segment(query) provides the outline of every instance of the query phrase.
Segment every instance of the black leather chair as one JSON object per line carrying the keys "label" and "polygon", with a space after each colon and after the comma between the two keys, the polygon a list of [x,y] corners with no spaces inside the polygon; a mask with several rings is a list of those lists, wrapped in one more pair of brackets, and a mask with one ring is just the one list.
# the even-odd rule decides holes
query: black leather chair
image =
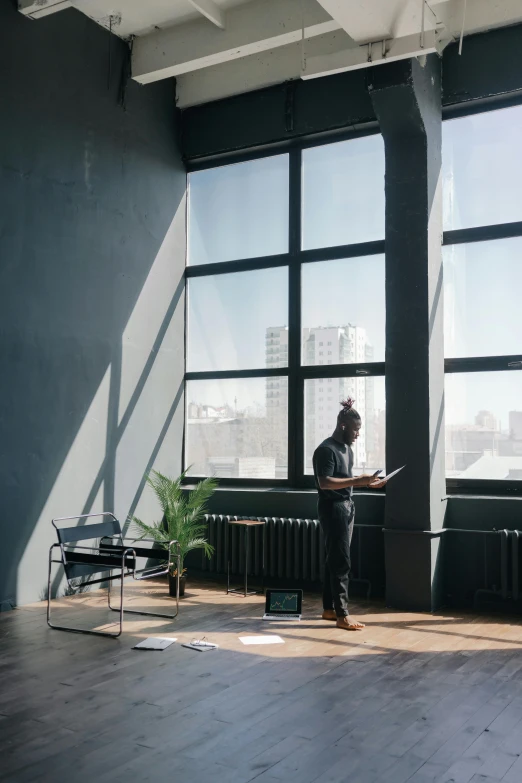
{"label": "black leather chair", "polygon": [[[47,623],[52,629],[116,638],[122,634],[123,612],[170,619],[177,617],[179,610],[180,547],[178,541],[169,541],[163,546],[158,542],[147,539],[134,540],[124,537],[118,520],[110,511],[99,514],[89,514],[53,519],[52,523],[57,532],[58,542],[52,545],[49,552]],[[82,584],[74,584],[72,580],[87,579],[89,585],[108,582],[108,605],[111,610],[119,613],[119,629],[116,633],[56,625],[51,622],[51,573],[53,562],[63,565],[67,582],[71,590],[77,590]],[[175,615],[124,608],[124,581],[128,576],[137,581],[167,574],[173,563],[173,547],[177,548],[174,557],[177,563],[176,606]],[[111,582],[119,579],[120,607],[111,606]],[[104,521],[93,523],[81,523],[71,527],[59,527],[59,523],[75,520],[79,521],[101,516]],[[148,561],[159,561],[157,565],[137,569],[137,561],[140,557]],[[84,542],[91,542],[99,539],[98,546],[86,546]],[[143,543],[153,543],[151,548],[140,545]],[[54,557],[57,548],[60,554],[59,560]]]}

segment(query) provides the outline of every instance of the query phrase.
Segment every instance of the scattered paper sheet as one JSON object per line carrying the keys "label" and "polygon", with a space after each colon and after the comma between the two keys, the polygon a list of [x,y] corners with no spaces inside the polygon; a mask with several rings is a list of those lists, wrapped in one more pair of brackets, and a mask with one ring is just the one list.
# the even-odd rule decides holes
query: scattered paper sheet
{"label": "scattered paper sheet", "polygon": [[158,637],[148,637],[140,642],[131,649],[148,650],[157,650],[161,651],[167,648],[176,641],[176,638]]}
{"label": "scattered paper sheet", "polygon": [[239,640],[245,645],[258,645],[277,644],[284,643],[284,640],[280,636],[274,635],[263,635],[261,636],[249,636],[239,637]]}

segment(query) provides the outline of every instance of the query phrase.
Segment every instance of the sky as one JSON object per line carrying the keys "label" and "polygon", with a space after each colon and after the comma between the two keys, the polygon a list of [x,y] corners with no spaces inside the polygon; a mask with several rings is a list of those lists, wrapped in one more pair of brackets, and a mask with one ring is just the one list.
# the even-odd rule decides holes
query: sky
{"label": "sky", "polygon": [[303,184],[302,241],[304,249],[365,242],[384,239],[385,229],[384,164],[384,143],[380,133],[348,141],[314,147],[303,152]]}
{"label": "sky", "polygon": [[522,411],[522,371],[506,372],[476,373],[454,373],[446,375],[445,388],[445,417],[446,425],[475,424],[475,414],[482,410],[492,412],[499,423],[501,431],[507,432],[508,428],[509,411]]}
{"label": "sky", "polygon": [[518,354],[522,353],[522,322],[520,309],[522,289],[522,237],[450,246],[443,248],[445,292],[444,304],[445,324],[445,356],[449,358],[468,356],[488,356]]}
{"label": "sky", "polygon": [[288,271],[286,267],[201,277],[189,279],[188,292],[188,338],[187,371],[234,370],[266,367],[265,341],[267,326],[285,326],[288,322]]}
{"label": "sky", "polygon": [[448,230],[518,221],[522,220],[522,157],[520,153],[522,141],[522,105],[510,108],[473,115],[444,122],[442,135],[444,180],[444,229]]}
{"label": "sky", "polygon": [[245,163],[213,168],[192,174],[189,179],[189,220],[188,257],[190,265],[213,263],[288,252],[288,203],[289,181],[288,154],[255,160]]}
{"label": "sky", "polygon": [[[280,155],[200,172],[190,175],[189,236],[189,264],[209,263],[288,252],[288,155]],[[522,106],[446,121],[443,125],[443,181],[445,230],[522,220]],[[445,344],[447,357],[522,353],[522,238],[445,248]],[[188,369],[192,371],[265,367],[265,328],[287,325],[288,268],[278,268],[189,280]],[[384,238],[384,151],[382,137],[378,134],[303,151],[303,248],[310,249]],[[370,257],[304,264],[302,268],[302,322],[307,327],[353,324],[365,327],[377,361],[384,359],[384,257]],[[446,411],[447,423],[472,423],[479,409],[491,410],[506,427],[508,410],[522,409],[522,373],[476,374],[447,378]],[[264,381],[236,382],[236,392],[245,405],[264,402]],[[225,392],[214,381],[198,386],[198,398],[222,398]]]}

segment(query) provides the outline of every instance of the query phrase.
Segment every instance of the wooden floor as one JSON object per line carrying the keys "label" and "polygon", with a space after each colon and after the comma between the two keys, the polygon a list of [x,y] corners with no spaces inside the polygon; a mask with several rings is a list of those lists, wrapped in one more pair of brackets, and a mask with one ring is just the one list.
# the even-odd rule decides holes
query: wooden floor
{"label": "wooden floor", "polygon": [[[519,622],[443,613],[436,616],[393,612],[373,603],[356,607],[368,628],[361,634],[346,633],[321,620],[318,597],[307,599],[301,624],[261,622],[263,599],[224,595],[222,587],[189,586],[177,621],[128,620],[122,637],[116,641],[48,630],[42,603],[0,615],[0,780],[13,782],[38,781],[93,783],[165,780],[222,783],[280,783],[287,780],[297,783],[426,783],[434,781],[442,783],[522,783],[522,627]],[[56,621],[107,623],[103,591],[55,601]],[[130,604],[146,607],[172,605],[163,583],[131,588]],[[178,642],[163,652],[140,652],[130,648],[147,635],[175,636]],[[181,647],[180,642],[203,636],[221,645],[219,650],[203,654]],[[280,634],[285,644],[244,647],[238,636]]]}

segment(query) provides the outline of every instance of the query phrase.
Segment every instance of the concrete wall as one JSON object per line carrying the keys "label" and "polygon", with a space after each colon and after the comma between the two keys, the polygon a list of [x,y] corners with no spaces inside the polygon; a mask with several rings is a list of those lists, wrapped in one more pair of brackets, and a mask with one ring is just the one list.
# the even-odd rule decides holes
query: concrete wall
{"label": "concrete wall", "polygon": [[122,74],[127,66],[127,47],[114,37],[109,78],[109,34],[73,9],[35,22],[22,17],[9,0],[0,0],[0,604],[5,608],[39,599],[45,594],[48,546],[55,540],[51,517],[112,509],[122,521],[132,512],[152,520],[157,510],[148,492],[143,493],[143,475],[153,465],[172,474],[180,470],[183,417],[182,383],[184,359],[185,174],[178,151],[173,81],[142,87],[130,81],[121,106]]}

